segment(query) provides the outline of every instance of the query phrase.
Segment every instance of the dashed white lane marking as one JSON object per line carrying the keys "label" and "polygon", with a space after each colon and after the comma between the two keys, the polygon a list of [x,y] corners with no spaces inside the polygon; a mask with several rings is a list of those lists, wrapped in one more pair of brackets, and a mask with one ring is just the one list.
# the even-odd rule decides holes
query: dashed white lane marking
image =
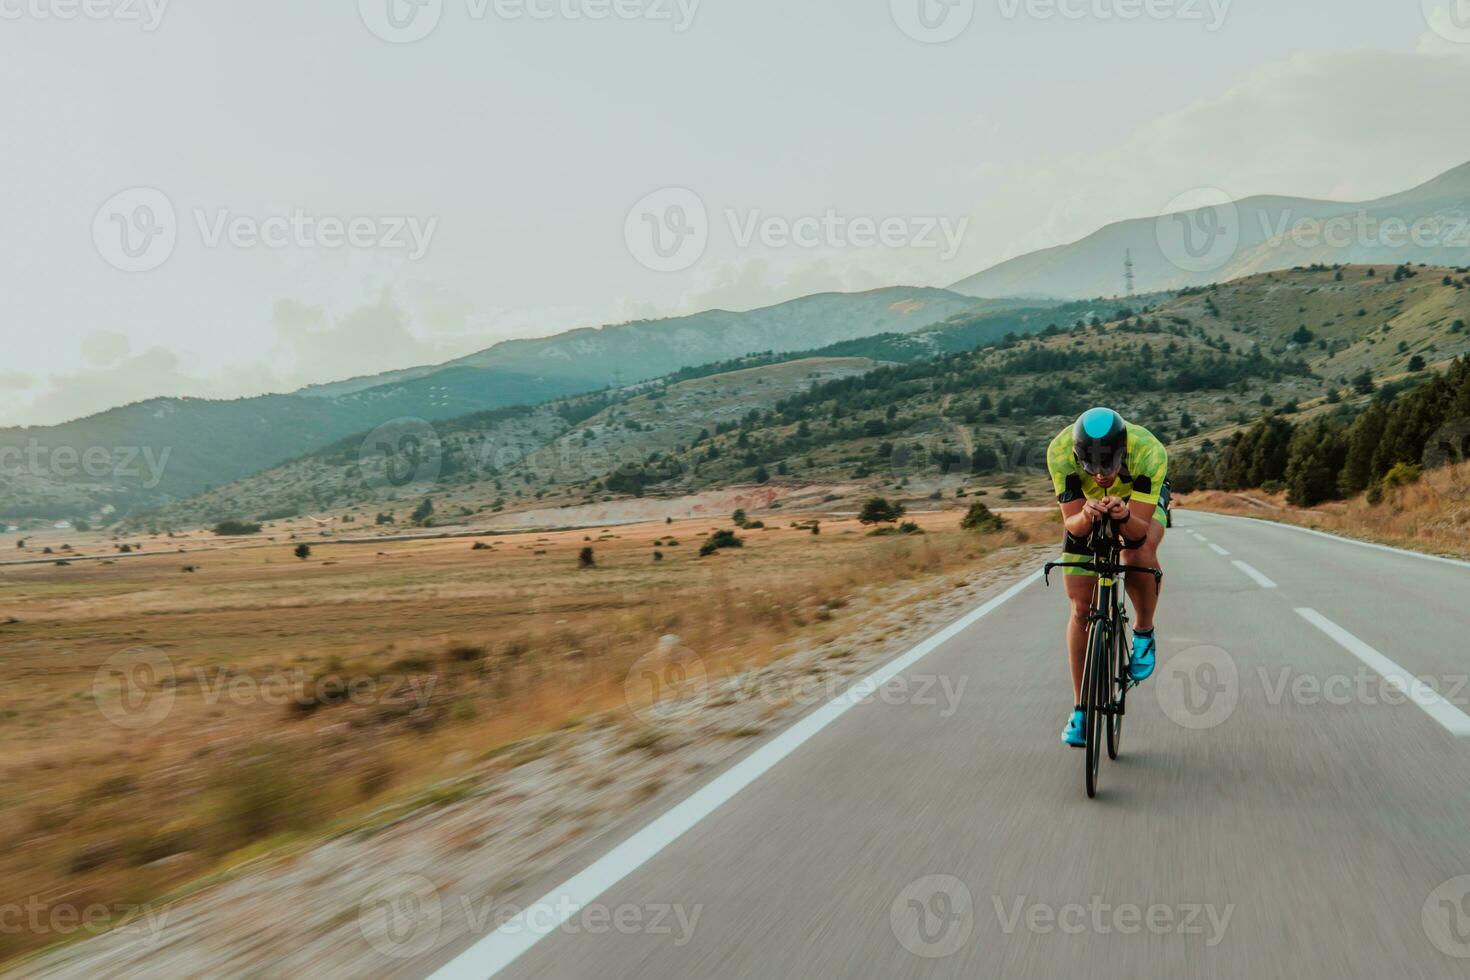
{"label": "dashed white lane marking", "polygon": [[1230,552],[1224,548],[1217,544],[1212,544],[1208,545],[1214,552],[1222,556],[1229,556]]}
{"label": "dashed white lane marking", "polygon": [[811,713],[613,849],[582,872],[560,885],[433,974],[430,980],[490,980],[626,876],[635,871],[854,706],[870,698],[884,684],[1038,581],[1043,575],[1038,571],[860,680],[841,695]]}
{"label": "dashed white lane marking", "polygon": [[1361,540],[1286,523],[1262,518],[1219,514],[1210,515],[1228,521],[1247,521],[1251,523],[1298,533],[1311,535],[1344,544],[1396,554],[1422,560],[1466,568],[1470,568],[1470,562]]}
{"label": "dashed white lane marking", "polygon": [[1359,659],[1420,707],[1432,718],[1457,737],[1470,737],[1470,716],[1380,652],[1311,608],[1296,608],[1297,613]]}
{"label": "dashed white lane marking", "polygon": [[1236,560],[1232,563],[1262,587],[1268,589],[1277,589],[1276,583],[1259,571],[1250,565],[1240,560]]}

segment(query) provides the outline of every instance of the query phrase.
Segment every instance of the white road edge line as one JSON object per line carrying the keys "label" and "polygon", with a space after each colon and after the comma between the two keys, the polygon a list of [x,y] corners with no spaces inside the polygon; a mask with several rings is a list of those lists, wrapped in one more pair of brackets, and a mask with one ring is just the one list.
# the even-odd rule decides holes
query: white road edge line
{"label": "white road edge line", "polygon": [[1212,544],[1208,545],[1216,554],[1223,556],[1229,556],[1230,552],[1224,548],[1217,544]]}
{"label": "white road edge line", "polygon": [[1205,511],[1197,512],[1227,520],[1238,520],[1307,534],[1350,545],[1402,555],[1424,560],[1466,568],[1470,568],[1470,562],[1366,541],[1287,523],[1240,515],[1231,515]]}
{"label": "white road edge line", "polygon": [[1268,589],[1275,589],[1278,587],[1275,582],[1250,565],[1240,560],[1236,560],[1232,563],[1262,587]]}
{"label": "white road edge line", "polygon": [[632,873],[849,710],[876,692],[884,684],[1038,581],[1043,575],[1039,570],[855,683],[841,695],[806,716],[600,858],[584,870],[556,888],[431,975],[431,980],[490,980],[628,874]]}
{"label": "white road edge line", "polygon": [[1470,716],[1445,699],[1430,687],[1366,643],[1311,608],[1296,608],[1297,613],[1359,659],[1421,708],[1434,720],[1456,737],[1470,737]]}

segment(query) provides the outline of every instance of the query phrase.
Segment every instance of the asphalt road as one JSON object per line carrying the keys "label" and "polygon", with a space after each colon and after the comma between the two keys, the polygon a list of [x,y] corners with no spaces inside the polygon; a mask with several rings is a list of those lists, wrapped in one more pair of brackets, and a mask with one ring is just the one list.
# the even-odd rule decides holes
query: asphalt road
{"label": "asphalt road", "polygon": [[1165,542],[1159,673],[1131,696],[1119,762],[1103,761],[1099,799],[1084,796],[1082,754],[1059,744],[1071,697],[1061,644],[1066,605],[1060,587],[1032,581],[927,652],[905,658],[881,698],[811,716],[549,894],[543,918],[514,920],[443,966],[440,977],[597,978],[1036,977],[1470,977],[1470,567],[1361,546],[1259,522],[1184,512]]}

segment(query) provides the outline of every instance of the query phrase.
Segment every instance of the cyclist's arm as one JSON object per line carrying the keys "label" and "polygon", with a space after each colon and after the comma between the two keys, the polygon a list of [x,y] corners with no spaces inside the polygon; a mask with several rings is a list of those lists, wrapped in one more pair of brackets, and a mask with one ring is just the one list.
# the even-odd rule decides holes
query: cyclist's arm
{"label": "cyclist's arm", "polygon": [[1106,514],[1101,501],[1078,498],[1060,503],[1064,526],[1067,532],[1074,537],[1081,538],[1086,537],[1091,531],[1096,520]]}
{"label": "cyclist's arm", "polygon": [[1133,499],[1128,502],[1128,516],[1126,521],[1120,525],[1119,534],[1126,541],[1141,541],[1146,538],[1158,505],[1156,499],[1152,502]]}
{"label": "cyclist's arm", "polygon": [[1143,542],[1148,535],[1158,507],[1161,493],[1167,477],[1168,458],[1166,449],[1155,439],[1150,439],[1149,443],[1139,455],[1138,464],[1139,468],[1134,478],[1131,496],[1128,505],[1128,518],[1120,528],[1120,533],[1126,543]]}

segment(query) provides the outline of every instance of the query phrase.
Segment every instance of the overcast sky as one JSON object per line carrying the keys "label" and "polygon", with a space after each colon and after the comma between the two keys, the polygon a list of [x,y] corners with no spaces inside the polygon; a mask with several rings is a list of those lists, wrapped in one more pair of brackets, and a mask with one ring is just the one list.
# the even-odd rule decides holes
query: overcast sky
{"label": "overcast sky", "polygon": [[1079,238],[1108,221],[1153,214],[1191,188],[1362,199],[1402,190],[1470,159],[1470,1],[1274,0],[173,0],[0,0],[0,425],[51,423],[153,395],[242,396],[459,356],[508,338],[715,307],[746,309],[817,291],[906,283],[946,285],[1014,254]]}

